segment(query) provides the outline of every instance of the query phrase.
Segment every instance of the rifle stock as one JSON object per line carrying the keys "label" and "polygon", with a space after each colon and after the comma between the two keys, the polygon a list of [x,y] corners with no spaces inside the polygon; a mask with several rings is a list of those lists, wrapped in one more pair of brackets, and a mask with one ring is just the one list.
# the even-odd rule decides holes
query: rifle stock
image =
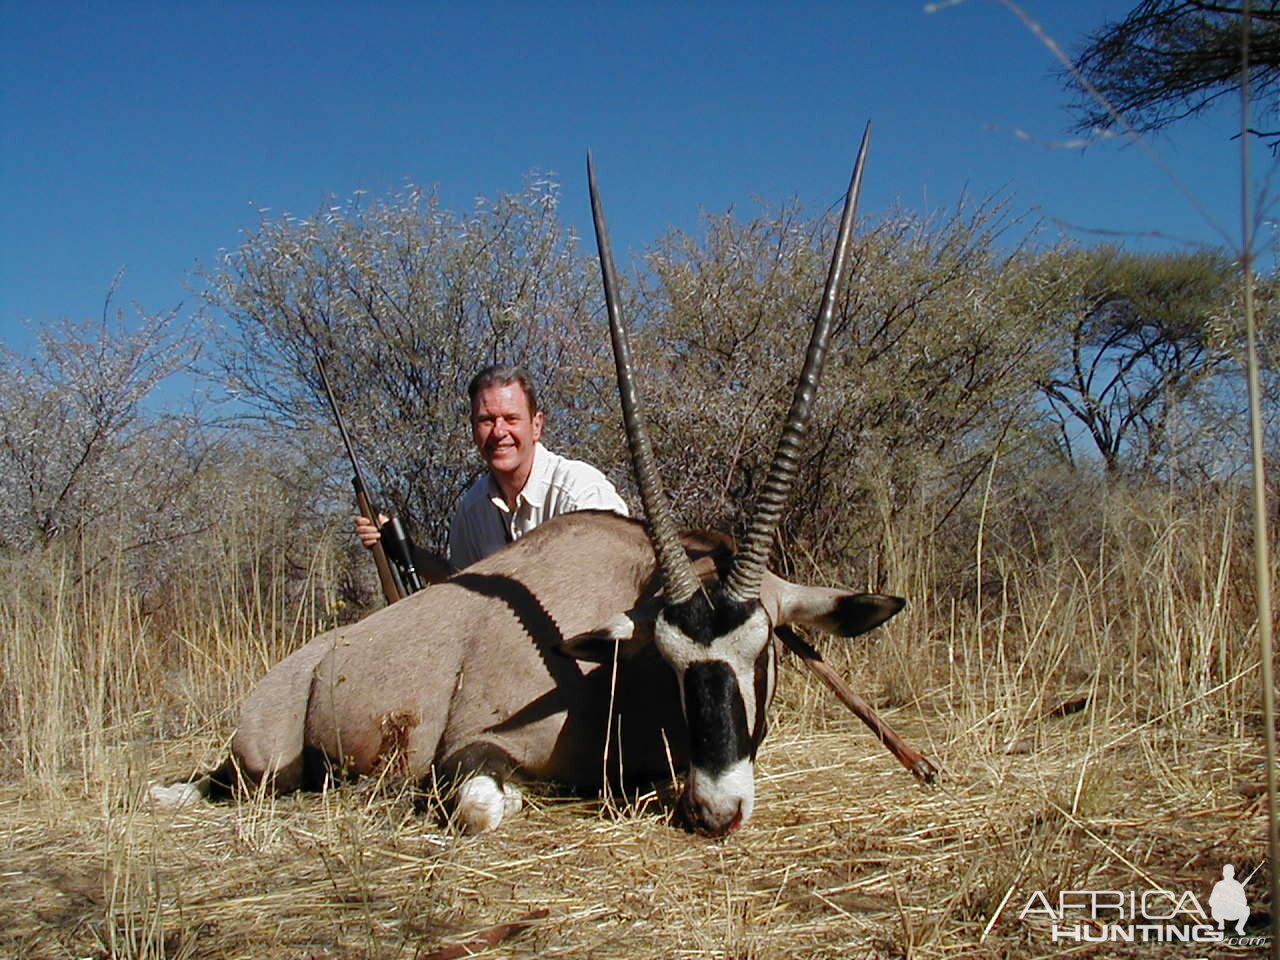
{"label": "rifle stock", "polygon": [[[371,550],[384,596],[389,605],[403,598],[400,586],[382,544],[379,542],[374,544]],[[352,477],[356,500],[360,515],[373,519],[375,523],[379,513],[373,509],[359,475]]]}

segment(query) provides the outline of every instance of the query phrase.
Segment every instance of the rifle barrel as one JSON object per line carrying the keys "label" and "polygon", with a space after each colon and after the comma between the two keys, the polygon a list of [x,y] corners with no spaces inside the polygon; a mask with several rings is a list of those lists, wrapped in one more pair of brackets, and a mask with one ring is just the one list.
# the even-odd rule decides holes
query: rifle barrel
{"label": "rifle barrel", "polygon": [[[378,513],[370,500],[365,482],[352,444],[334,395],[318,346],[314,350],[316,363],[327,398],[338,427],[354,472],[352,481],[358,506],[362,514],[377,525]],[[397,579],[382,543],[377,543],[371,548],[383,592],[388,604],[395,603],[405,595]]]}
{"label": "rifle barrel", "polygon": [[[317,347],[315,353],[316,363],[330,408],[333,414],[360,488],[367,491],[367,487],[363,478],[356,455],[333,391],[321,356]],[[369,517],[376,522],[377,516]]]}

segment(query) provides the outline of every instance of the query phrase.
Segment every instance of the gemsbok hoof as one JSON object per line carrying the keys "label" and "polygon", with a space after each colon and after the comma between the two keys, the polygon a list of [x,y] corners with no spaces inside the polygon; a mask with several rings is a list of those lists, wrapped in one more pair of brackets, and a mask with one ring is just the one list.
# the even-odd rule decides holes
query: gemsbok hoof
{"label": "gemsbok hoof", "polygon": [[197,783],[189,782],[169,785],[154,784],[150,785],[147,791],[147,798],[156,809],[165,810],[177,810],[186,809],[196,805],[204,799],[204,794]]}

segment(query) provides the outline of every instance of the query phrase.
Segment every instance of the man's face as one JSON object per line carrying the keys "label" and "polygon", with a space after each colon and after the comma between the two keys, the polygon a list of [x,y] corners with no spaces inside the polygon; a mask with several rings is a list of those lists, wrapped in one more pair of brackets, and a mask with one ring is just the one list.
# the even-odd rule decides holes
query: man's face
{"label": "man's face", "polygon": [[518,381],[506,384],[488,386],[478,391],[472,403],[473,438],[478,451],[496,477],[523,484],[532,465],[535,445],[541,437],[544,418],[541,412],[531,415],[526,394]]}

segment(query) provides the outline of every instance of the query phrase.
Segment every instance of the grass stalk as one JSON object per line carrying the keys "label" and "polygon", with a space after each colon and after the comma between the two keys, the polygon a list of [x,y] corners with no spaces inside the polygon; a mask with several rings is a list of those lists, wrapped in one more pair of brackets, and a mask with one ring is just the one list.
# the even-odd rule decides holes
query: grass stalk
{"label": "grass stalk", "polygon": [[1280,906],[1280,834],[1277,830],[1278,822],[1272,619],[1268,520],[1265,483],[1259,366],[1256,348],[1256,324],[1253,297],[1253,266],[1254,244],[1253,213],[1250,186],[1250,38],[1252,22],[1249,0],[1243,4],[1241,52],[1241,265],[1246,328],[1252,475],[1254,560],[1257,601],[1257,621],[1262,669],[1262,692],[1266,758],[1267,829],[1272,920],[1271,956],[1280,960],[1280,937],[1274,917]]}

